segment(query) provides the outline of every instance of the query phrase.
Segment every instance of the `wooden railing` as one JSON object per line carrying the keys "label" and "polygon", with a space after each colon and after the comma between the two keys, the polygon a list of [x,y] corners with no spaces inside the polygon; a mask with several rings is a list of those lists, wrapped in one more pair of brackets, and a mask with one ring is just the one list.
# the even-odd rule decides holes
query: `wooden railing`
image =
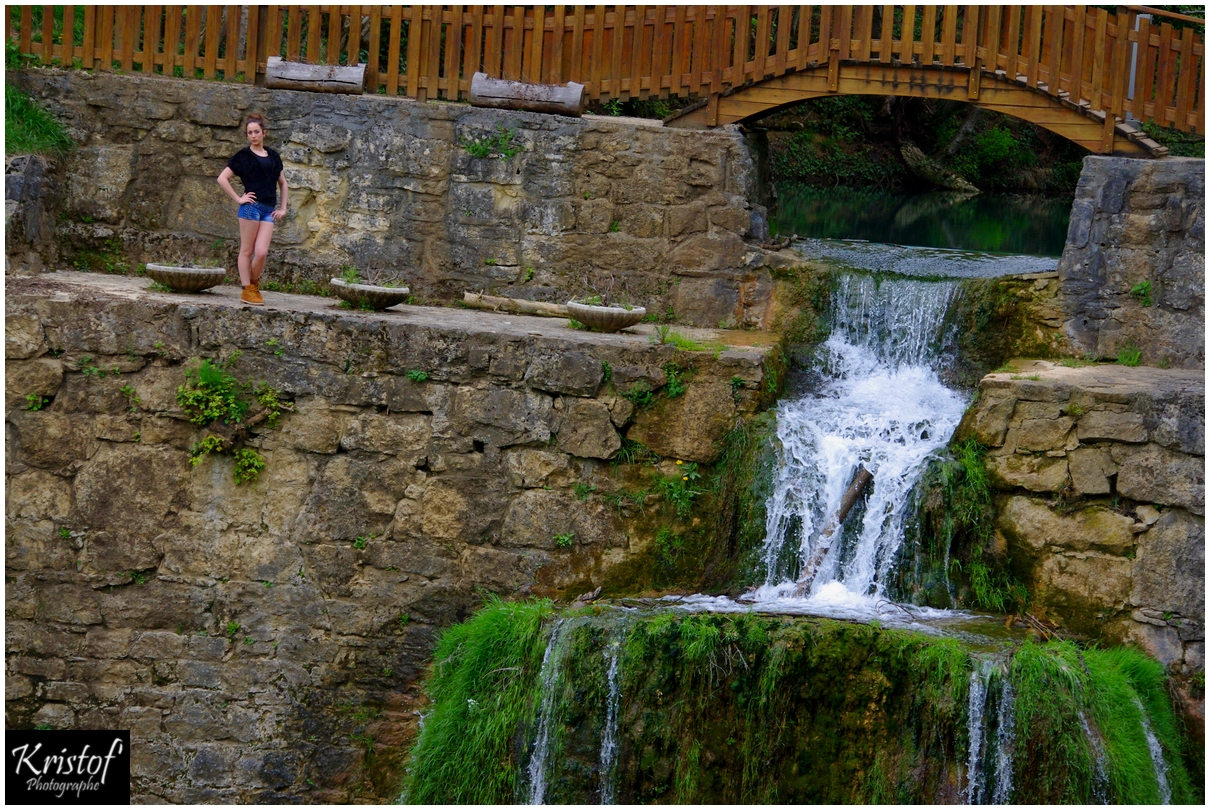
{"label": "wooden railing", "polygon": [[1140,17],[1141,7],[1118,7],[1116,12],[1083,6],[552,6],[328,6],[26,6],[6,8],[6,36],[43,63],[255,83],[269,55],[318,64],[366,64],[368,91],[425,99],[466,97],[473,72],[522,81],[584,83],[590,100],[683,96],[714,97],[727,90],[794,71],[827,66],[833,75],[839,63],[907,64],[968,71],[972,99],[989,74],[1019,81],[1068,104],[1121,117],[1127,113],[1184,131],[1205,132],[1204,28],[1174,28],[1172,19]]}

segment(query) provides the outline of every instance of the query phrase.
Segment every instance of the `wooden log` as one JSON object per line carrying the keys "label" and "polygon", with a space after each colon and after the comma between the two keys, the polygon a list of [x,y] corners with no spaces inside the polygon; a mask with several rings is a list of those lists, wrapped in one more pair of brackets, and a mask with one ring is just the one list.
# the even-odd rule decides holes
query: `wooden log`
{"label": "wooden log", "polygon": [[366,68],[364,64],[352,66],[324,65],[313,65],[296,62],[288,62],[271,55],[267,60],[265,79],[265,87],[272,89],[284,89],[343,94],[362,94]]}
{"label": "wooden log", "polygon": [[569,314],[565,305],[493,296],[478,293],[464,292],[463,304],[469,308],[549,317],[568,318]]}
{"label": "wooden log", "polygon": [[471,81],[469,99],[472,106],[528,111],[578,117],[582,115],[586,101],[585,86],[574,82],[561,85],[538,84],[491,78],[486,73],[476,72]]}
{"label": "wooden log", "polygon": [[818,545],[801,572],[795,591],[795,596],[804,596],[808,595],[817,571],[830,548],[832,539],[859,498],[873,479],[873,475],[864,466],[860,466],[858,471],[843,496],[839,508],[821,532]]}

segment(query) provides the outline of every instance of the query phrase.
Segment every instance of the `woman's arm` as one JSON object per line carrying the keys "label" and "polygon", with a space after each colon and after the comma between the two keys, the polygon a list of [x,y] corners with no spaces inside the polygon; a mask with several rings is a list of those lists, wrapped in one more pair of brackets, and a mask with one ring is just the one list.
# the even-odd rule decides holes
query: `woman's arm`
{"label": "woman's arm", "polygon": [[230,181],[234,174],[230,167],[226,167],[217,178],[217,182],[229,197],[239,204],[251,203],[256,201],[256,195],[252,192],[247,192],[241,196],[233,188]]}
{"label": "woman's arm", "polygon": [[273,215],[274,222],[284,219],[286,214],[288,205],[288,186],[285,175],[283,170],[278,176],[279,204]]}

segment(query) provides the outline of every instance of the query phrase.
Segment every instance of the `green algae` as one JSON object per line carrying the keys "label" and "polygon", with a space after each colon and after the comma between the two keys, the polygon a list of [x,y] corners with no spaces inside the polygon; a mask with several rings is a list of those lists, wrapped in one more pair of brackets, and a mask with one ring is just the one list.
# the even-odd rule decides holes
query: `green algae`
{"label": "green algae", "polygon": [[[551,683],[545,801],[552,803],[596,803],[610,778],[619,803],[942,803],[965,801],[968,786],[970,682],[981,660],[956,639],[832,620],[744,614],[626,613],[598,606],[564,614],[557,646],[558,673]],[[1011,802],[1022,803],[1157,802],[1158,784],[1143,729],[1140,705],[1163,749],[1173,803],[1199,800],[1183,761],[1183,746],[1162,666],[1134,650],[1084,648],[1067,641],[1006,647],[992,674],[996,695],[1010,684],[1015,696]],[[541,660],[554,615],[548,602],[507,605],[494,600],[470,621],[446,632],[433,663],[428,688],[435,701],[414,754],[404,796],[411,802],[511,802],[523,799],[530,749],[538,722]],[[619,755],[612,773],[601,774],[601,745],[608,713],[610,656],[618,656],[620,698],[617,719]]]}

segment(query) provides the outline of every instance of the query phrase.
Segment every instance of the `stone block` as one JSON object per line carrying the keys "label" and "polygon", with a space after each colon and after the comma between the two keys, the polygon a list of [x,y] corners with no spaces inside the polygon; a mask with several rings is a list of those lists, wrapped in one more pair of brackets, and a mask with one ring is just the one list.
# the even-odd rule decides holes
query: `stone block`
{"label": "stone block", "polygon": [[354,417],[348,424],[339,444],[344,450],[359,450],[383,453],[397,456],[414,464],[425,458],[432,433],[429,417],[418,414],[386,414],[364,413]]}
{"label": "stone block", "polygon": [[987,447],[999,447],[1003,445],[1008,428],[1009,420],[1012,416],[1017,402],[1012,398],[981,397],[973,418],[969,424],[975,440]]}
{"label": "stone block", "polygon": [[1082,447],[1067,453],[1068,464],[1072,485],[1078,493],[1085,495],[1105,495],[1110,493],[1112,489],[1109,477],[1117,474],[1117,468],[1107,447]]}
{"label": "stone block", "polygon": [[1050,419],[1025,419],[1020,422],[1015,434],[1017,450],[1033,452],[1065,449],[1074,422],[1069,418],[1061,417]]}
{"label": "stone block", "polygon": [[41,321],[34,314],[18,313],[6,314],[5,324],[6,360],[21,360],[35,357],[46,351],[45,337]]}
{"label": "stone block", "polygon": [[[454,393],[450,424],[459,435],[503,448],[516,444],[545,443],[551,435],[552,401],[549,396],[530,390],[521,391],[495,388],[487,389],[460,387]],[[597,372],[602,373],[598,364]]]}
{"label": "stone block", "polygon": [[607,459],[612,458],[621,447],[621,440],[612,422],[608,406],[597,400],[573,399],[567,403],[566,409],[558,435],[558,448],[577,457]]}
{"label": "stone block", "polygon": [[532,359],[523,380],[531,387],[543,391],[580,396],[594,396],[604,377],[603,363],[594,355],[582,352],[566,351],[555,354],[542,354]]}
{"label": "stone block", "polygon": [[1137,411],[1119,412],[1101,410],[1092,410],[1080,415],[1077,430],[1077,436],[1082,441],[1108,440],[1131,443],[1146,442],[1148,437],[1143,415]]}
{"label": "stone block", "polygon": [[987,459],[988,471],[994,486],[1005,489],[1020,487],[1033,492],[1059,492],[1068,485],[1068,459],[1020,455],[1015,455],[991,456]]}
{"label": "stone block", "polygon": [[1110,452],[1118,467],[1117,492],[1124,497],[1147,503],[1182,507],[1198,515],[1204,515],[1205,462],[1203,458],[1173,452],[1154,444],[1138,446],[1114,445]]}
{"label": "stone block", "polygon": [[729,384],[710,382],[689,384],[684,394],[673,399],[663,398],[650,410],[640,412],[626,437],[642,443],[661,456],[711,464],[722,450],[722,440],[734,425],[735,405]]}
{"label": "stone block", "polygon": [[1069,515],[1058,514],[1039,499],[1021,496],[1009,497],[999,512],[997,526],[1010,541],[1010,549],[1014,547],[1025,550],[1032,555],[1038,555],[1048,549],[1079,552],[1095,551],[1124,556],[1135,546],[1134,521],[1113,511],[1098,507],[1082,509]]}
{"label": "stone block", "polygon": [[72,486],[69,480],[41,471],[31,470],[25,473],[8,477],[6,487],[6,515],[11,518],[49,519],[59,521],[65,520],[71,508],[72,494]]}
{"label": "stone block", "polygon": [[511,483],[514,487],[525,488],[535,488],[547,486],[566,486],[574,476],[567,454],[528,448],[516,448],[505,453],[505,462]]}
{"label": "stone block", "polygon": [[622,542],[621,532],[614,526],[615,512],[602,503],[582,502],[567,492],[533,489],[526,490],[515,497],[508,506],[500,533],[499,545],[510,548],[527,548],[548,550],[557,555],[570,554],[571,550],[557,548],[556,536],[574,534],[574,549],[585,545],[604,547]]}
{"label": "stone block", "polygon": [[92,420],[78,414],[70,416],[62,413],[43,411],[32,412],[17,411],[10,413],[8,420],[16,432],[17,457],[30,466],[51,470],[61,470],[73,467],[85,461],[97,451],[98,445]]}
{"label": "stone block", "polygon": [[1133,605],[1204,622],[1205,596],[1205,521],[1182,510],[1165,509],[1151,528],[1138,537],[1138,553],[1134,562],[1131,601]]}
{"label": "stone block", "polygon": [[298,399],[295,404],[296,412],[283,417],[277,433],[271,437],[272,441],[293,449],[310,453],[331,454],[338,452],[342,438],[353,415],[343,411],[333,411],[325,400],[309,397]]}
{"label": "stone block", "polygon": [[52,398],[58,391],[63,379],[63,364],[54,358],[39,358],[25,362],[6,362],[5,367],[5,402],[7,408],[27,408],[29,403],[27,397],[32,394]]}

